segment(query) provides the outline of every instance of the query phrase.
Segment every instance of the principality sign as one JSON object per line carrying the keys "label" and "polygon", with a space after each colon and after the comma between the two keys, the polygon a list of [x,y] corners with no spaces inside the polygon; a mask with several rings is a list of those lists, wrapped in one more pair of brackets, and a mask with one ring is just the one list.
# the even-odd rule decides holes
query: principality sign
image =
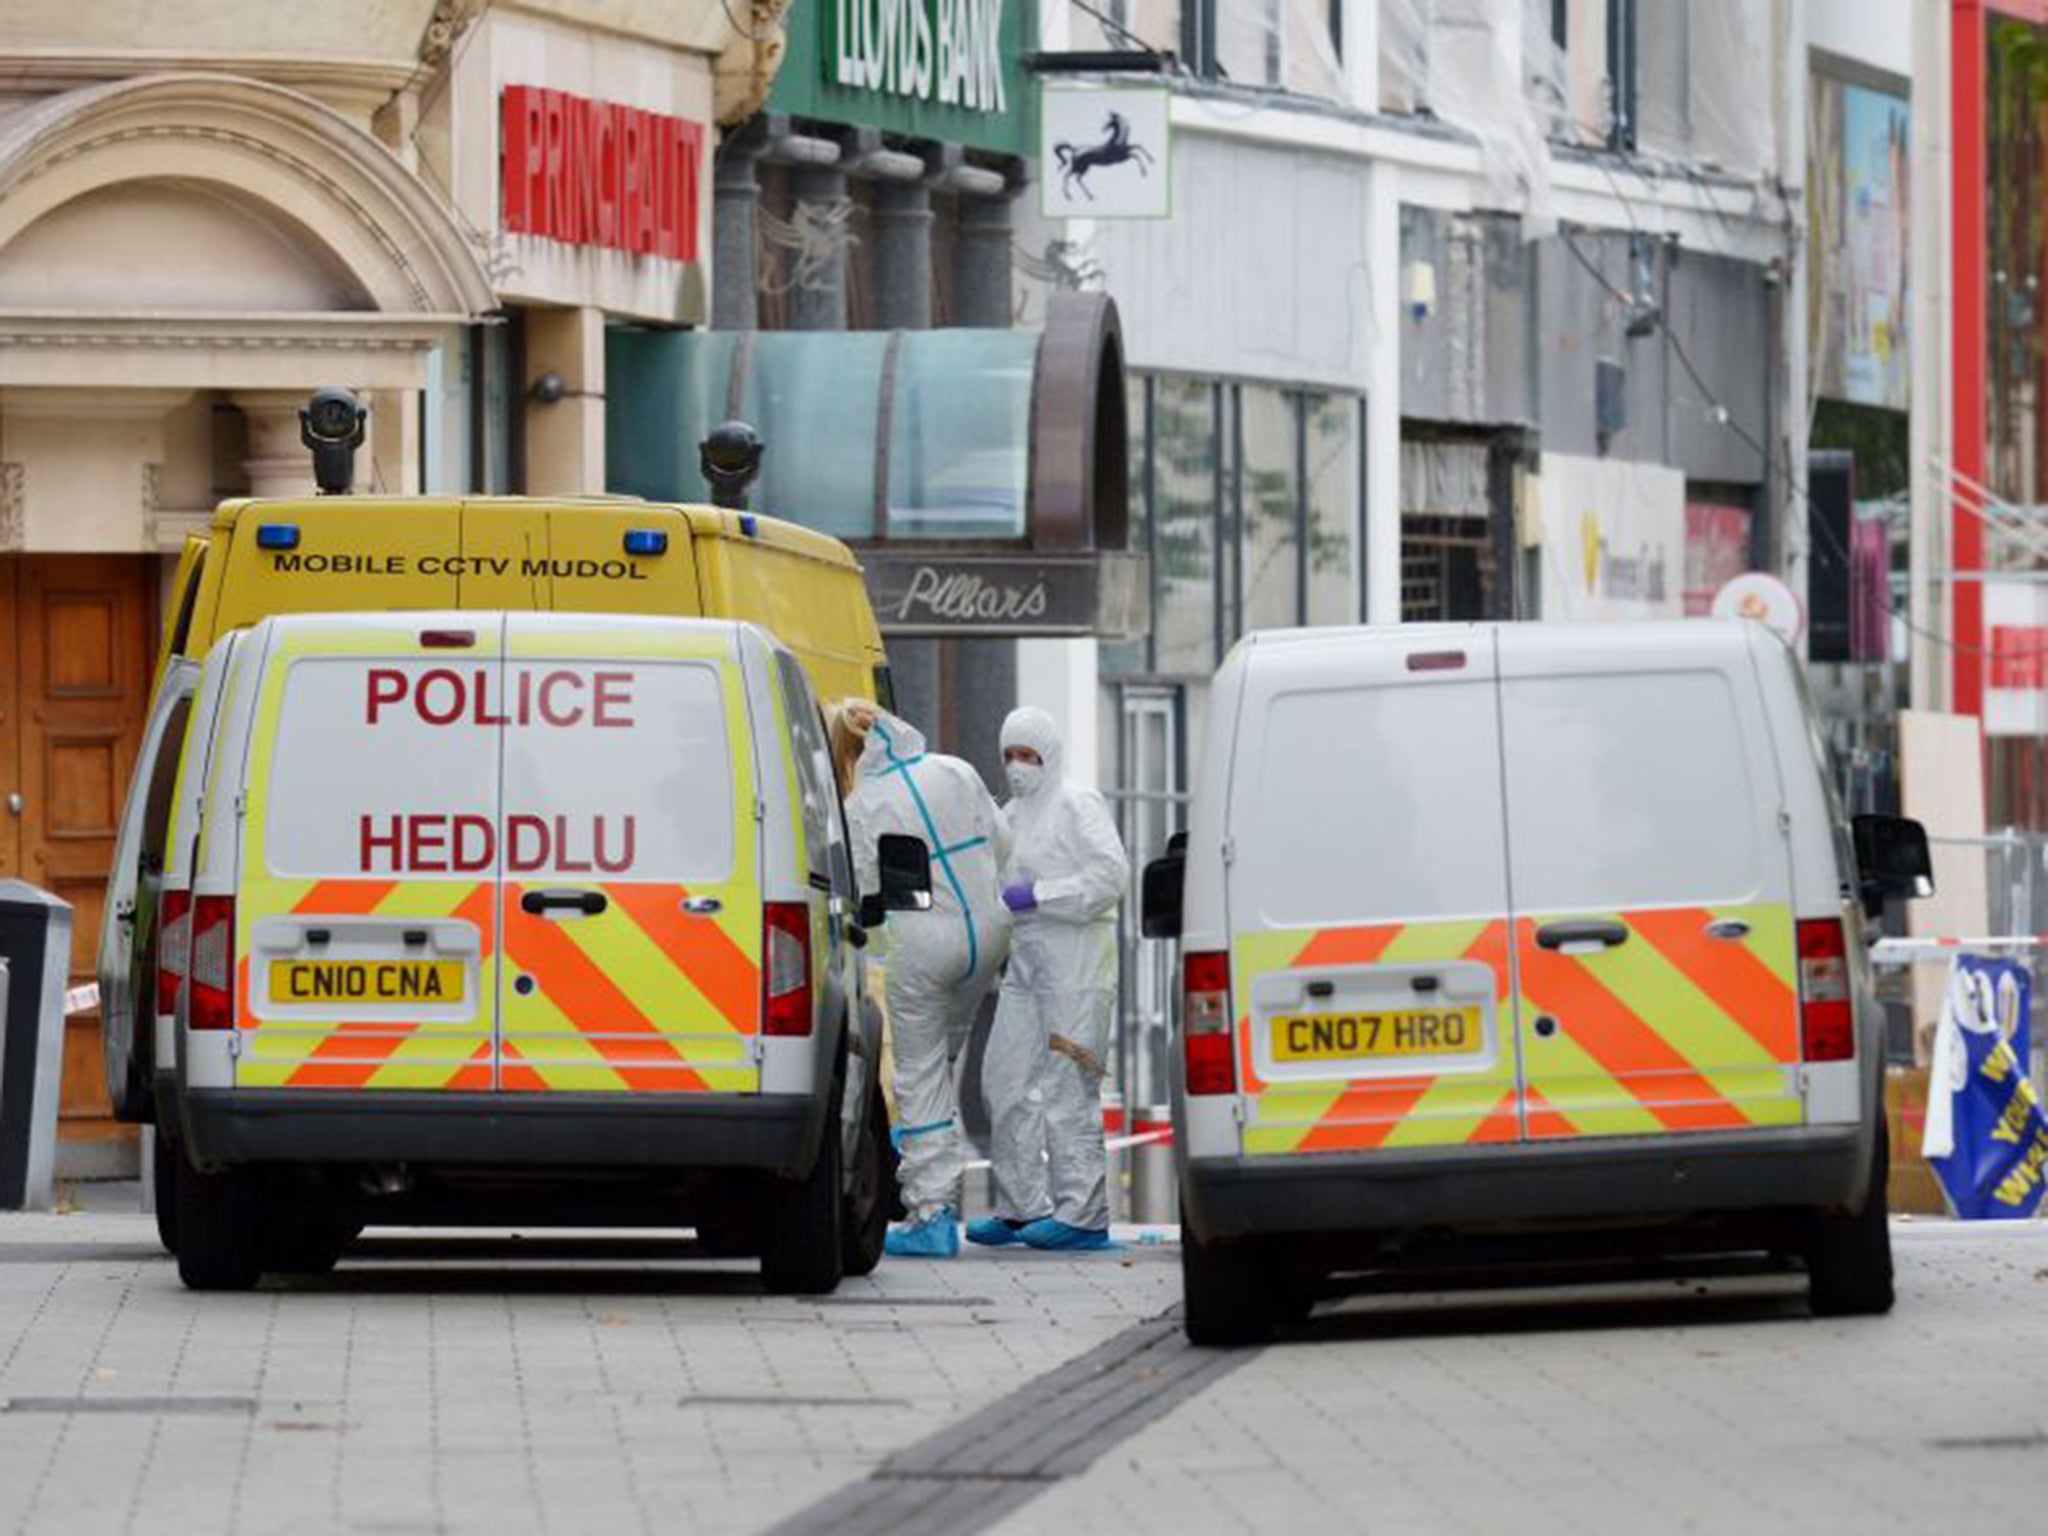
{"label": "principality sign", "polygon": [[1080,552],[1059,555],[920,552],[870,546],[860,551],[868,587],[883,633],[904,636],[971,635],[994,636],[1124,636],[1143,633],[1150,615],[1144,558],[1120,552]]}
{"label": "principality sign", "polygon": [[577,245],[596,246],[683,261],[697,261],[706,130],[702,123],[535,86],[513,85],[502,91],[502,216],[505,229]]}

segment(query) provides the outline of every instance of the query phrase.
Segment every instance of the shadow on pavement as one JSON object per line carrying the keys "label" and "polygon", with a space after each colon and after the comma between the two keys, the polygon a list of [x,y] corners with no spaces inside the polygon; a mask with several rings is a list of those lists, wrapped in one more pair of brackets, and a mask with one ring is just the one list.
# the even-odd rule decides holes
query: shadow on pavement
{"label": "shadow on pavement", "polygon": [[1498,1277],[1409,1277],[1401,1281],[1374,1278],[1342,1286],[1346,1294],[1325,1301],[1309,1321],[1282,1332],[1282,1342],[1393,1340],[1461,1335],[1635,1330],[1650,1327],[1697,1328],[1810,1320],[1804,1273],[1766,1262],[1705,1264],[1679,1274],[1652,1277],[1548,1274],[1513,1283]]}

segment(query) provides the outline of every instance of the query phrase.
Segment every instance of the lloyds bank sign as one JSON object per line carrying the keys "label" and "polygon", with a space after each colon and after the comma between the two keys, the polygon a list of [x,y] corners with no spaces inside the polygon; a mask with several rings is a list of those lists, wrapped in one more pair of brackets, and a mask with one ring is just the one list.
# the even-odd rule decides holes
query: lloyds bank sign
{"label": "lloyds bank sign", "polygon": [[823,0],[829,27],[821,59],[828,84],[976,113],[1003,114],[1010,110],[1005,68],[1014,69],[1017,61],[1005,58],[1005,7],[1027,5],[1030,0]]}

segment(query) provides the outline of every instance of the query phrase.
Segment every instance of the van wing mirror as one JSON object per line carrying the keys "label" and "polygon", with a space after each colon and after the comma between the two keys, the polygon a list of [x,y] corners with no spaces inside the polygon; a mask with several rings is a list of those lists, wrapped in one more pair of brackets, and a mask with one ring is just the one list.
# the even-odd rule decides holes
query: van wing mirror
{"label": "van wing mirror", "polygon": [[1867,814],[1852,819],[1852,835],[1858,867],[1858,888],[1867,908],[1893,897],[1910,898],[1934,895],[1934,883],[1928,839],[1923,824],[1909,818]]}
{"label": "van wing mirror", "polygon": [[1145,938],[1172,939],[1180,937],[1183,924],[1183,907],[1186,861],[1184,851],[1173,851],[1173,844],[1169,843],[1169,852],[1148,863],[1143,871],[1141,899],[1141,930]]}
{"label": "van wing mirror", "polygon": [[930,849],[922,839],[904,834],[884,834],[877,839],[881,906],[885,912],[929,910],[932,904],[932,878]]}

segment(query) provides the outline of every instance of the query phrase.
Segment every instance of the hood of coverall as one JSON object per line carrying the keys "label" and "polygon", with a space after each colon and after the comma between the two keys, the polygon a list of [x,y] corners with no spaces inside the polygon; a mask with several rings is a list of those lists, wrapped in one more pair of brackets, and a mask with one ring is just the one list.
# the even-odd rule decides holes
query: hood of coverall
{"label": "hood of coverall", "polygon": [[1044,765],[1044,772],[1038,784],[1027,798],[1039,802],[1058,790],[1063,779],[1064,748],[1062,735],[1057,724],[1048,712],[1036,706],[1023,706],[1011,712],[1005,720],[1000,733],[1000,745],[1005,752],[1012,747],[1025,747],[1037,753]]}
{"label": "hood of coverall", "polygon": [[927,740],[918,728],[886,711],[875,709],[872,723],[867,732],[858,764],[858,776],[864,778],[877,776],[890,771],[892,756],[895,762],[909,761],[927,753]]}

